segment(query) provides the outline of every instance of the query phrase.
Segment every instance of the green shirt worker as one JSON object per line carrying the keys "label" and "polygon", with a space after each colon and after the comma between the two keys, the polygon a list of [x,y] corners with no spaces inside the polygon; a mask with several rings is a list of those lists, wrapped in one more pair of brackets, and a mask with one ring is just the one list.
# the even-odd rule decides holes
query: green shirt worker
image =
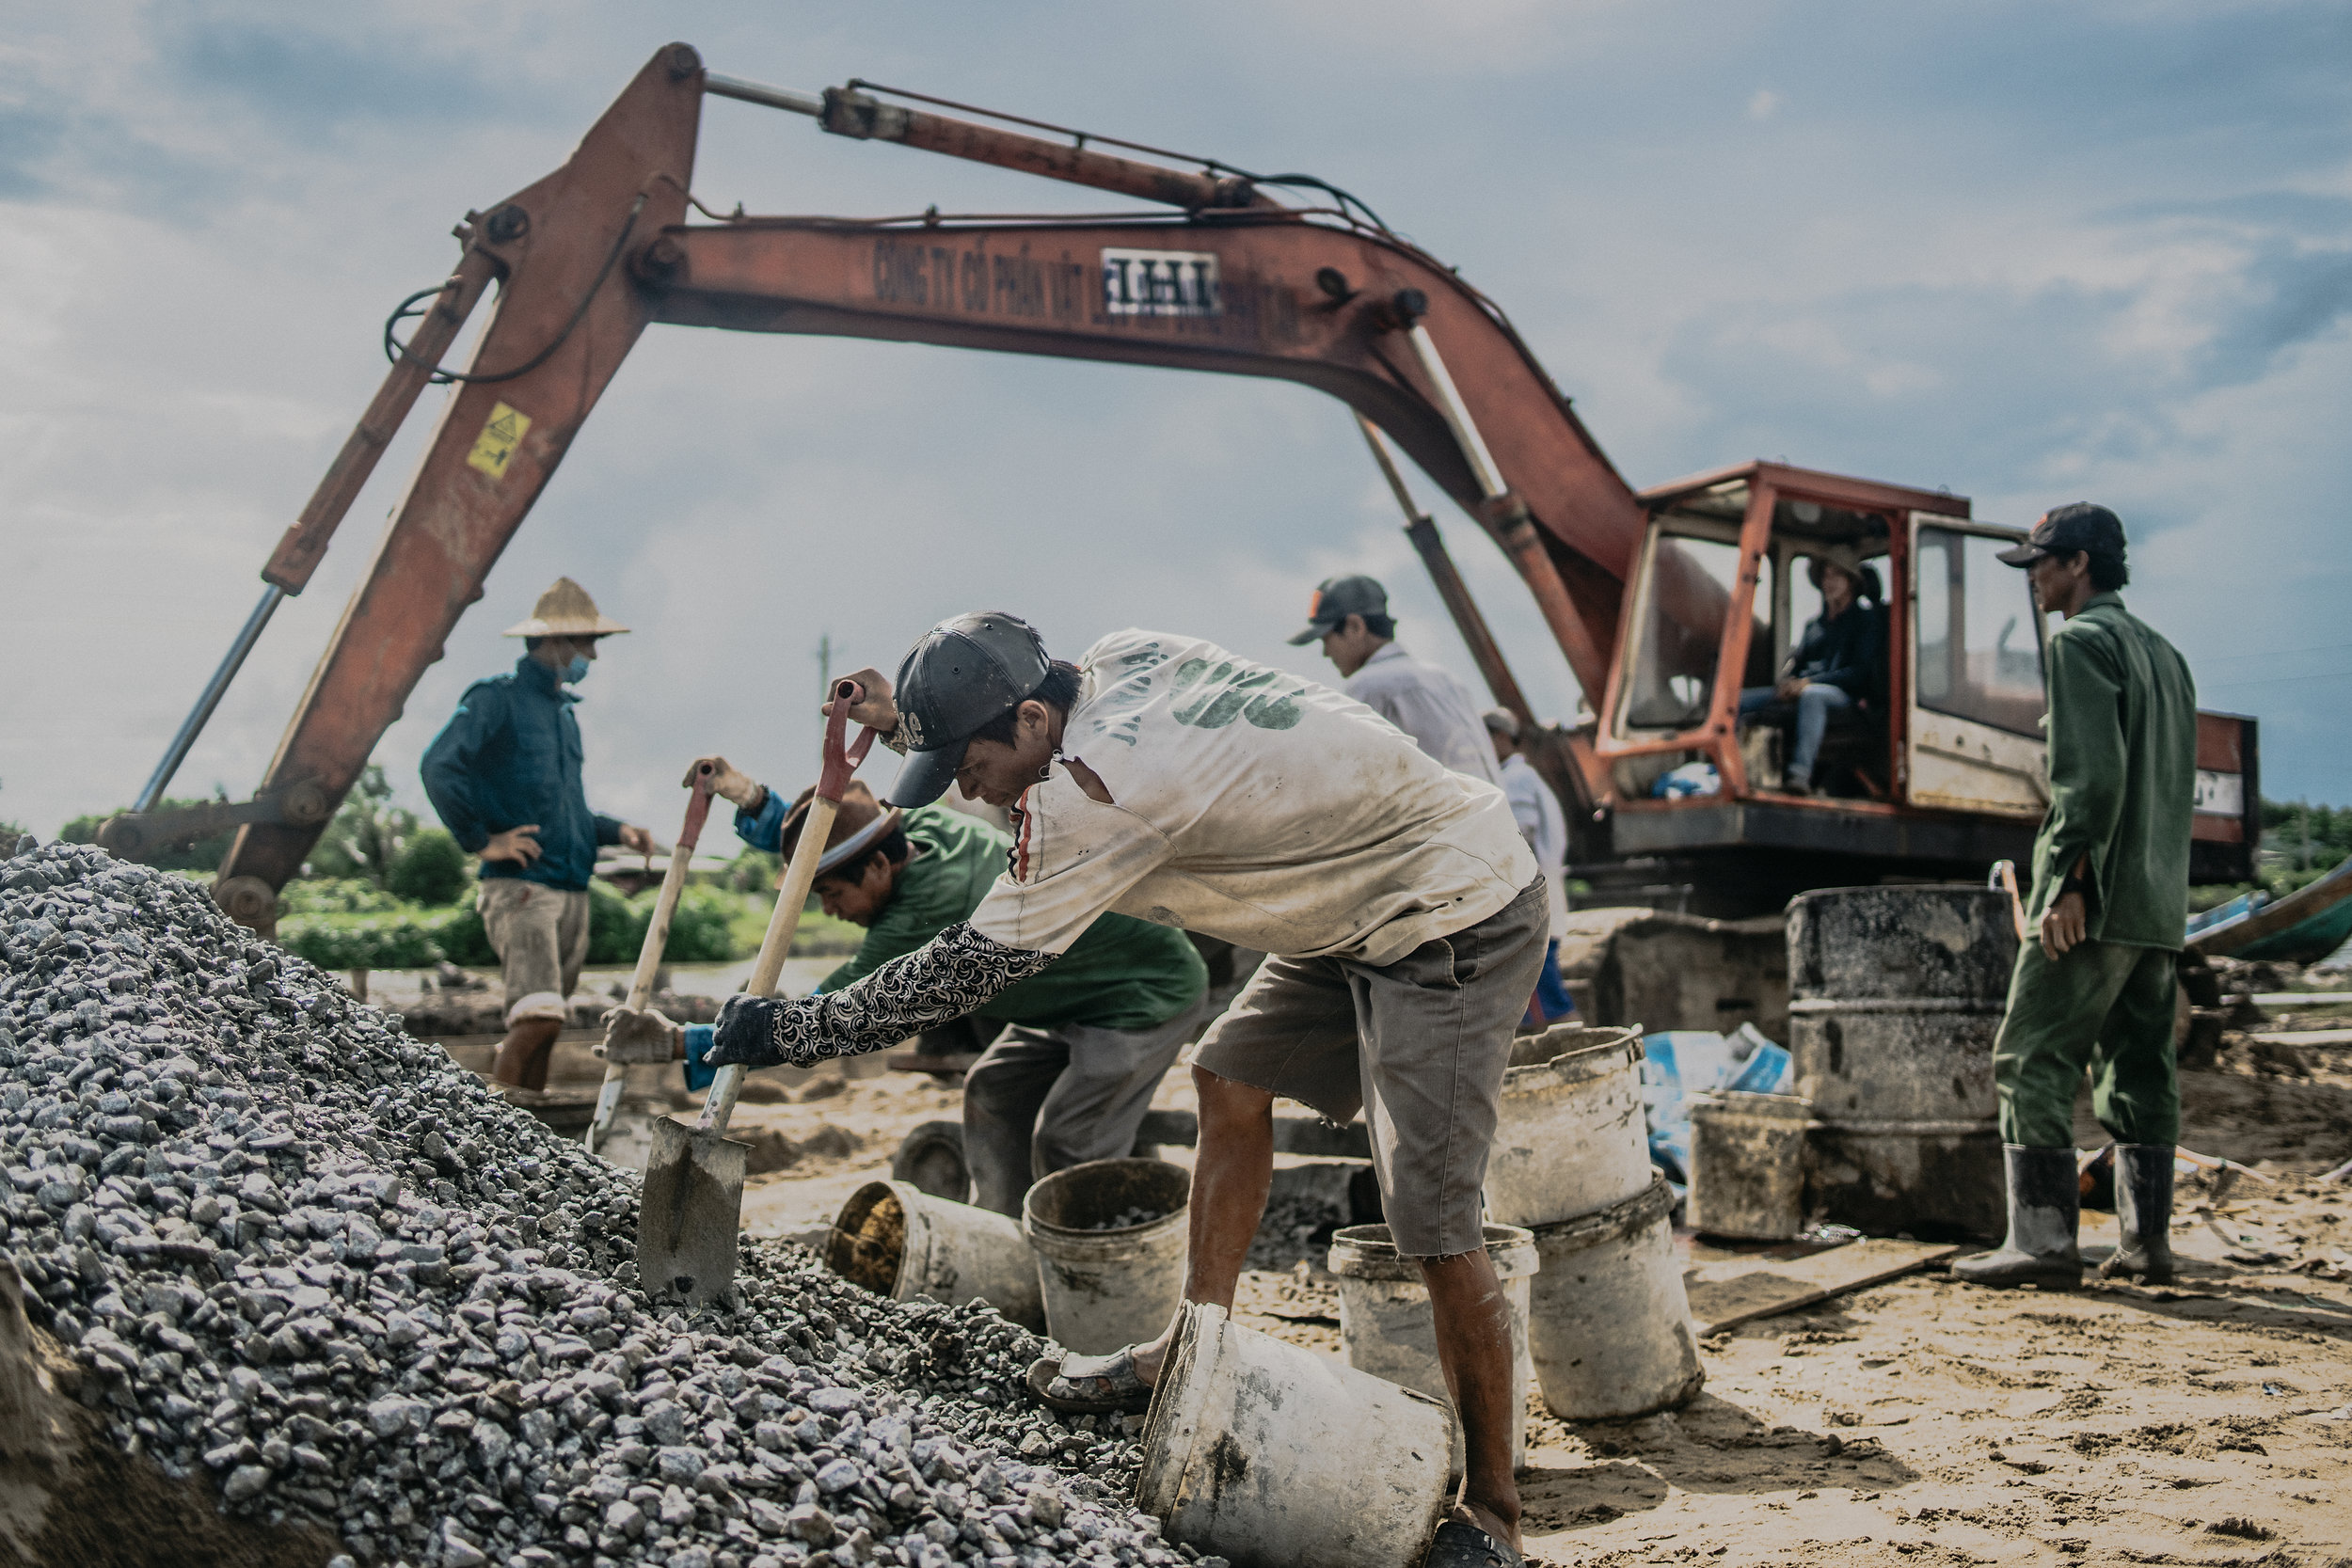
{"label": "green shirt worker", "polygon": [[[983,1036],[1004,1027],[965,1076],[963,1110],[964,1148],[976,1205],[1016,1217],[1032,1181],[1076,1164],[1128,1155],[1155,1090],[1200,1021],[1207,981],[1206,966],[1184,931],[1122,915],[1104,914],[1084,932],[1052,969],[1009,987],[974,1010]],[[971,917],[1009,862],[1011,839],[973,816],[938,805],[883,808],[863,783],[852,781],[844,793],[813,888],[827,914],[866,928],[857,954],[824,977],[819,991],[836,993]],[[791,803],[715,758],[716,792],[737,804],[736,831],[748,844],[791,855],[798,842],[813,789]]]}
{"label": "green shirt worker", "polygon": [[1951,1273],[1973,1284],[2071,1287],[2080,1283],[2077,1164],[2071,1127],[2075,1092],[2088,1068],[2097,1118],[2117,1144],[2116,1206],[2122,1240],[2100,1272],[2161,1283],[2173,1277],[2169,1235],[2179,1100],[2173,1048],[2177,951],[2183,946],[2195,781],[2196,699],[2186,662],[2164,638],[2127,611],[2117,591],[2128,581],[2123,527],[2107,508],[2077,503],[2046,513],[2026,542],[2000,558],[2027,571],[2038,609],[2066,617],[2049,641],[2046,730],[2050,804],[2033,847],[2032,939],[2022,945],[1994,1056],[2008,1185],[2009,1236],[1998,1250],[1956,1261]]}

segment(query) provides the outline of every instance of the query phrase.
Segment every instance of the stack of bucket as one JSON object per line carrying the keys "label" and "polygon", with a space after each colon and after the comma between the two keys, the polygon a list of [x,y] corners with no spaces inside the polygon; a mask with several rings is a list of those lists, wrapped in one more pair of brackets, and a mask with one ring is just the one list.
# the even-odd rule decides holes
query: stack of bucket
{"label": "stack of bucket", "polygon": [[1905,1233],[1931,1240],[2000,1234],[2004,1188],[1992,1055],[2018,944],[2006,894],[1964,884],[1823,890],[1793,900],[1788,922],[1791,1049],[1798,1095],[1813,1106],[1808,1208],[1813,1218],[1883,1235]]}
{"label": "stack of bucket", "polygon": [[1704,1381],[1671,1227],[1672,1191],[1651,1169],[1640,1082],[1641,1038],[1638,1027],[1592,1028],[1563,1024],[1514,1044],[1486,1184],[1488,1221],[1530,1230],[1539,1262],[1532,1285],[1528,1333],[1534,1370],[1548,1408],[1564,1418],[1582,1420],[1631,1418],[1680,1404],[1696,1393]]}
{"label": "stack of bucket", "polygon": [[[926,1193],[909,1181],[875,1181],[859,1188],[841,1211],[827,1240],[825,1260],[833,1274],[896,1300],[930,1299],[951,1306],[984,1300],[1008,1318],[1083,1354],[1100,1354],[1155,1338],[1168,1323],[1182,1296],[1191,1174],[1181,1166],[1152,1159],[1093,1162],[1050,1175],[1029,1191],[1022,1221]],[[1138,1224],[1115,1223],[1138,1210],[1151,1217]]]}

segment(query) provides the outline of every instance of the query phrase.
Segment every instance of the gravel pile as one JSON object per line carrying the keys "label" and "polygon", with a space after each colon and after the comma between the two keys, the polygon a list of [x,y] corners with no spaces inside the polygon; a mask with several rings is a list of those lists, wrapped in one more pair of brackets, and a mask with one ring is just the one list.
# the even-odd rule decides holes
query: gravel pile
{"label": "gravel pile", "polygon": [[797,1246],[746,1245],[739,1308],[684,1316],[640,1294],[631,1261],[639,1180],[559,1138],[310,967],[230,924],[197,885],[75,846],[51,846],[0,863],[0,1224],[33,1311],[95,1373],[81,1386],[117,1442],[179,1475],[211,1472],[232,1513],[316,1522],[341,1533],[352,1560],[431,1566],[660,1563],[674,1568],[784,1568],[787,1564],[1170,1563],[1196,1560],[1127,1508],[1139,1422],[1052,1419],[1019,1392],[1039,1339],[986,1308],[891,1304],[832,1278]]}

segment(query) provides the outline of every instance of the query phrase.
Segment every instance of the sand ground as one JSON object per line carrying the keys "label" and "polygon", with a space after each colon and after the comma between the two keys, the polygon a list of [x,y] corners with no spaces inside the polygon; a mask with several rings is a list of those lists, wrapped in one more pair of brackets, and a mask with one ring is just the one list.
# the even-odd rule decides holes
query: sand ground
{"label": "sand ground", "polygon": [[[2250,1164],[2260,1175],[2185,1180],[2174,1223],[2183,1277],[2167,1290],[2100,1284],[2077,1292],[1986,1292],[1926,1271],[1706,1340],[1706,1390],[1681,1410],[1624,1423],[1572,1423],[1537,1416],[1521,1483],[1530,1552],[1557,1564],[2265,1563],[2352,1566],[2352,1183],[2312,1180],[2352,1156],[2352,1042],[2300,1045],[2300,1077],[2273,1052],[2224,1050],[2220,1071],[2184,1074],[2185,1147]],[[743,1208],[748,1230],[791,1236],[822,1227],[859,1184],[884,1175],[898,1139],[922,1121],[958,1117],[955,1087],[866,1061],[808,1072],[765,1073],[767,1102],[744,1104],[738,1128],[776,1131],[796,1150],[787,1167],[752,1179]],[[1243,1322],[1322,1352],[1340,1352],[1336,1288],[1313,1258],[1248,1275],[1237,1308]],[[2352,1030],[2352,1007],[2273,1012],[2269,1027]],[[2112,1215],[2087,1213],[2082,1242],[2094,1259],[2113,1243]],[[1728,1255],[1687,1235],[1678,1241],[1693,1264]],[[1156,1103],[1186,1108],[1190,1088],[1177,1073]],[[2077,1141],[2104,1142],[2084,1109]]]}

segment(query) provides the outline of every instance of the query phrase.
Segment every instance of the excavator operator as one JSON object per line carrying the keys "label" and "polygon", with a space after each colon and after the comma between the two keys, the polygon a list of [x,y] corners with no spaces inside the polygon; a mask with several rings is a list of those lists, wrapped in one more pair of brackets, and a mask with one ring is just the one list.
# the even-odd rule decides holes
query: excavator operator
{"label": "excavator operator", "polygon": [[[1195,638],[1131,629],[1100,638],[1074,667],[1053,661],[1025,622],[990,611],[944,622],[915,644],[894,683],[869,669],[850,715],[908,754],[891,796],[904,808],[933,801],[950,785],[1018,812],[1009,866],[968,917],[840,991],[805,999],[730,998],[708,1056],[714,1064],[799,1065],[878,1049],[982,1006],[1018,983],[1048,973],[1112,910],[1271,954],[1191,1053],[1201,1126],[1190,1203],[1186,1300],[1230,1307],[1272,1182],[1274,1099],[1286,1095],[1342,1123],[1366,1111],[1383,1206],[1400,1254],[1416,1259],[1431,1295],[1439,1356],[1468,1438],[1467,1494],[1437,1533],[1432,1568],[1511,1568],[1519,1561],[1518,1498],[1512,1469],[1512,1334],[1503,1294],[1484,1244],[1482,1187],[1513,1033],[1539,974],[1549,925],[1543,879],[1501,788],[1451,770],[1362,705]],[[1144,1409],[1184,1320],[1181,1314],[1150,1343],[1036,1363],[1028,1386],[1041,1402],[1073,1415]]]}

